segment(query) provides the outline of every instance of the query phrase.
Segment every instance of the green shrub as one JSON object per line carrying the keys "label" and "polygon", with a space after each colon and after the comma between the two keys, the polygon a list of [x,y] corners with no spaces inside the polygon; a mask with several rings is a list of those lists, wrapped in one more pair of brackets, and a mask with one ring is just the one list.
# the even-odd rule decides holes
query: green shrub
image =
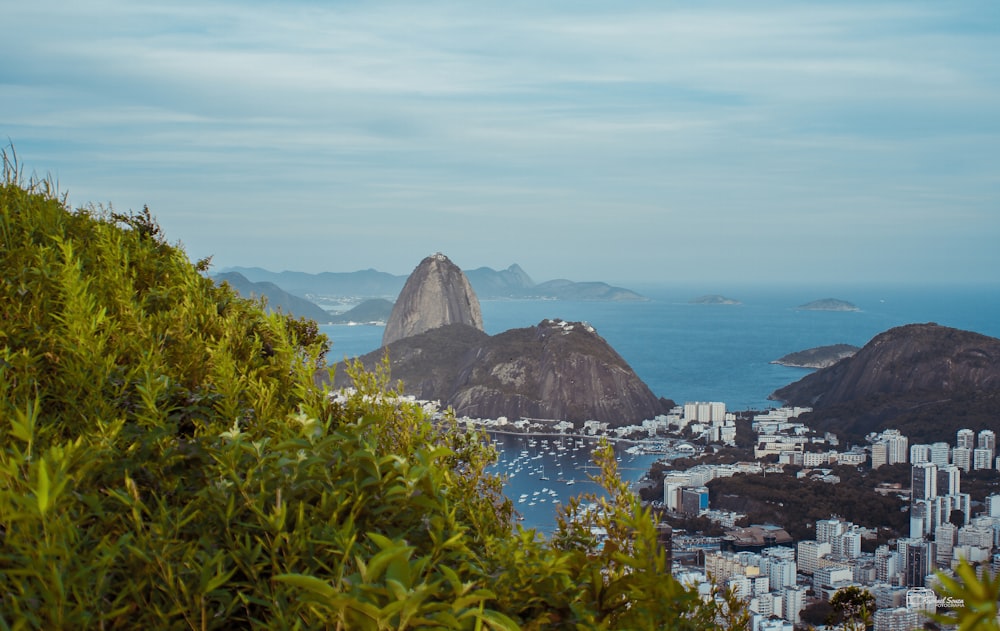
{"label": "green shrub", "polygon": [[[333,397],[316,377],[329,344],[313,323],[265,311],[205,277],[206,260],[192,265],[179,247],[168,244],[148,210],[129,216],[94,208],[70,211],[49,181],[25,180],[6,152],[0,203],[0,629],[139,628],[527,629],[746,627],[738,607],[726,600],[704,602],[671,579],[649,515],[621,482],[606,448],[597,454],[609,498],[590,498],[600,510],[586,511],[582,500],[567,507],[559,533],[550,540],[514,525],[512,505],[502,494],[502,480],[486,473],[496,454],[485,435],[457,431],[451,418],[434,421],[424,409],[397,396],[384,366],[370,374],[353,367],[354,393]],[[590,526],[604,527],[610,537],[599,547]]]}

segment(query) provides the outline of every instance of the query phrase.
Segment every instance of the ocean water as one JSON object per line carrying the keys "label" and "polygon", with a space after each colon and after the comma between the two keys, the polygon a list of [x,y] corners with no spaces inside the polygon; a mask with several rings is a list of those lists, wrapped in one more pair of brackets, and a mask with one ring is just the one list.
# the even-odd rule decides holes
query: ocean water
{"label": "ocean water", "polygon": [[[689,401],[723,401],[729,410],[766,409],[780,404],[767,398],[774,390],[800,379],[810,371],[770,363],[785,354],[818,346],[842,343],[862,346],[876,335],[897,325],[932,322],[1000,338],[1000,283],[988,286],[916,287],[867,286],[815,287],[781,287],[746,286],[720,289],[688,286],[627,286],[650,299],[643,302],[591,302],[512,300],[481,301],[486,332],[493,334],[513,328],[532,326],[546,318],[588,322],[625,359],[656,395],[682,403]],[[590,443],[577,450],[556,448],[553,442],[529,446],[525,437],[496,436],[503,455],[496,468],[509,476],[506,492],[524,518],[524,525],[546,532],[555,527],[555,506],[578,492],[597,490],[588,480]],[[380,347],[382,326],[323,326],[333,343],[330,359],[334,361],[367,353]],[[629,456],[621,446],[618,451],[623,478],[637,481],[657,456]],[[822,298],[835,298],[852,302],[860,311],[844,312],[799,310],[797,306]],[[691,300],[708,293],[722,295],[742,302],[738,305],[692,305]]]}

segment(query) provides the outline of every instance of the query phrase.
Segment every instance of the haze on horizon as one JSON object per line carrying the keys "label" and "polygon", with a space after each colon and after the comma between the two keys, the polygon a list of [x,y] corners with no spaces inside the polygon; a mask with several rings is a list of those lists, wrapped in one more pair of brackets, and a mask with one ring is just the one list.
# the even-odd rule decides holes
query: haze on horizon
{"label": "haze on horizon", "polygon": [[406,275],[431,252],[442,251],[464,269],[520,264],[532,277],[615,282],[801,282],[995,283],[1000,259],[1000,5],[992,0],[961,2],[835,2],[581,3],[333,2],[241,3],[224,0],[135,3],[113,0],[85,3],[43,0],[6,6],[0,52],[7,61],[0,77],[0,137],[11,143],[26,171],[53,175],[74,206],[104,202],[121,211],[149,206],[171,240],[181,241],[192,260],[212,255],[215,270],[238,265],[311,272],[371,269]]}

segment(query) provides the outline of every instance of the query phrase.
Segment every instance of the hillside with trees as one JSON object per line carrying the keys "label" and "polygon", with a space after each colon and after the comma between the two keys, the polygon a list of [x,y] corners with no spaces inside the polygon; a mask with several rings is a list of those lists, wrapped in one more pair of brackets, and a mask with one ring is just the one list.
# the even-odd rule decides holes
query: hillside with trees
{"label": "hillside with trees", "polygon": [[781,526],[796,540],[815,538],[813,527],[815,521],[838,515],[851,522],[870,528],[887,528],[890,535],[901,536],[907,532],[909,513],[900,511],[906,504],[894,495],[883,495],[875,492],[873,480],[859,473],[854,467],[834,467],[834,473],[841,477],[841,483],[833,484],[807,478],[799,479],[792,473],[766,475],[737,475],[727,478],[718,478],[708,483],[711,506],[747,514],[749,523],[773,523]]}
{"label": "hillside with trees", "polygon": [[[384,364],[369,374],[354,368],[357,392],[335,396],[316,383],[329,344],[313,322],[266,311],[207,278],[208,260],[191,263],[180,247],[170,244],[149,211],[121,214],[105,208],[70,209],[50,180],[25,179],[11,156],[5,153],[0,195],[0,490],[0,628],[405,629],[747,628],[740,608],[716,605],[672,580],[650,516],[618,477],[610,447],[594,453],[608,495],[566,502],[556,533],[549,540],[517,526],[499,479],[485,473],[496,454],[484,435],[455,431],[448,416],[432,423],[434,412],[396,397]],[[599,543],[594,528],[608,532]]]}
{"label": "hillside with trees", "polygon": [[930,323],[895,327],[877,335],[854,355],[810,374],[774,392],[770,397],[788,404],[813,407],[813,411],[801,417],[802,421],[818,432],[833,432],[849,442],[861,442],[866,434],[889,428],[899,429],[914,442],[932,442],[951,439],[958,429],[969,428],[975,431],[994,427],[997,405],[1000,400],[1000,339]]}

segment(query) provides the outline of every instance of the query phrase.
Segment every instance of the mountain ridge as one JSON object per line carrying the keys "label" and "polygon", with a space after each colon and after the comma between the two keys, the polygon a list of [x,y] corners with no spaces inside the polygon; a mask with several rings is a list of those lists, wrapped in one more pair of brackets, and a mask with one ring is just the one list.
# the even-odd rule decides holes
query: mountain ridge
{"label": "mountain ridge", "polygon": [[[481,267],[470,270],[463,270],[480,299],[619,300],[642,301],[647,299],[637,292],[600,281],[573,281],[565,279],[555,279],[537,283],[516,263],[503,270]],[[409,275],[395,275],[369,268],[352,272],[331,272],[313,273],[289,271],[273,272],[262,267],[226,267],[221,273],[238,272],[253,282],[271,282],[294,295],[315,301],[322,297],[387,298],[394,299],[403,287]]]}
{"label": "mountain ridge", "polygon": [[270,311],[278,310],[284,313],[313,320],[319,324],[327,324],[332,322],[336,319],[328,312],[318,305],[306,299],[288,292],[272,282],[268,281],[251,281],[239,272],[225,272],[214,276],[213,280],[217,283],[225,282],[243,298],[263,298],[265,302],[265,310]]}

